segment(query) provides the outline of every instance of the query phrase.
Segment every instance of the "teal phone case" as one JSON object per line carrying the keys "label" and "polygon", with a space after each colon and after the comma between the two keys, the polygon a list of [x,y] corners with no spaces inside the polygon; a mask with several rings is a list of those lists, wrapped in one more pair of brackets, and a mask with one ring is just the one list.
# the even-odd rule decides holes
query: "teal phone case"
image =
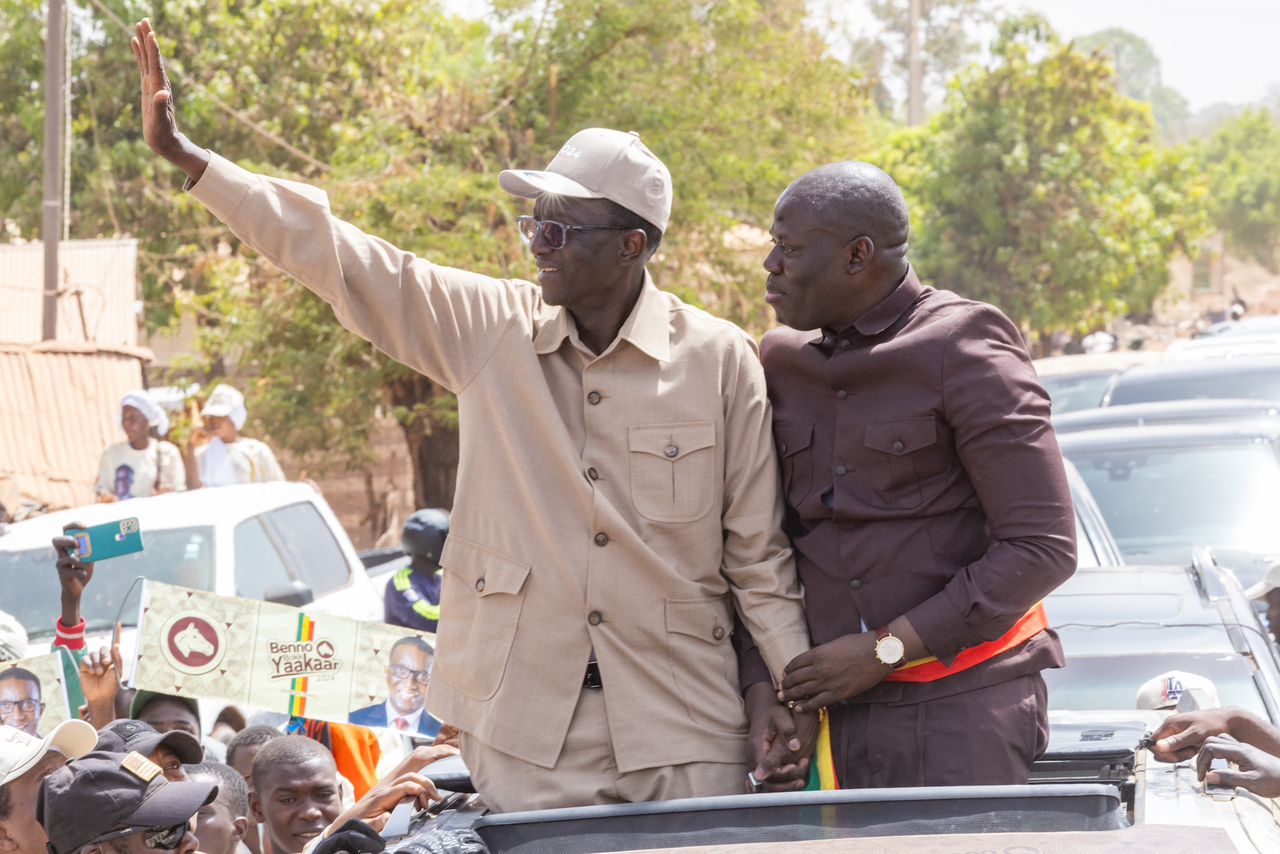
{"label": "teal phone case", "polygon": [[86,529],[67,530],[67,534],[76,540],[76,555],[79,560],[87,562],[100,561],[133,553],[143,550],[144,545],[137,518],[128,518],[119,521],[91,527]]}

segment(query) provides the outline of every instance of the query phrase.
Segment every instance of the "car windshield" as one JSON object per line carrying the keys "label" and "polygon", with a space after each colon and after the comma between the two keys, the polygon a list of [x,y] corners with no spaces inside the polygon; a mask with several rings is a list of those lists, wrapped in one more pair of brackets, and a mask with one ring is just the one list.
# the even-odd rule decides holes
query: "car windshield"
{"label": "car windshield", "polygon": [[[82,602],[82,613],[92,629],[110,626],[137,576],[196,589],[212,590],[214,577],[214,540],[212,527],[198,526],[145,532],[143,551],[98,563]],[[59,612],[60,592],[54,548],[47,546],[23,551],[0,551],[0,590],[4,591],[4,610],[14,615],[32,637],[52,635]],[[135,588],[121,618],[128,624],[135,623],[138,594]]]}
{"label": "car windshield", "polygon": [[1100,403],[1109,380],[1117,372],[1108,371],[1099,373],[1060,375],[1041,378],[1041,383],[1051,398],[1053,414],[1058,415],[1069,412],[1098,407]]}
{"label": "car windshield", "polygon": [[1127,376],[1119,381],[1111,394],[1110,405],[1118,405],[1172,400],[1242,398],[1267,399],[1280,399],[1280,369],[1224,371],[1201,376],[1189,375],[1178,372],[1163,376]]}
{"label": "car windshield", "polygon": [[1042,674],[1048,687],[1050,710],[1090,711],[1134,708],[1138,690],[1147,681],[1171,670],[1189,672],[1207,678],[1215,684],[1220,706],[1239,706],[1267,720],[1269,715],[1253,679],[1253,670],[1246,657],[1236,654],[1204,654],[1188,653],[1076,656],[1070,654],[1069,644],[1066,668],[1045,670]]}
{"label": "car windshield", "polygon": [[1280,505],[1280,464],[1270,443],[1073,451],[1067,453],[1085,480],[1124,556],[1142,558],[1141,563],[1185,562],[1193,544],[1256,554],[1280,553],[1280,525],[1275,525],[1275,508]]}

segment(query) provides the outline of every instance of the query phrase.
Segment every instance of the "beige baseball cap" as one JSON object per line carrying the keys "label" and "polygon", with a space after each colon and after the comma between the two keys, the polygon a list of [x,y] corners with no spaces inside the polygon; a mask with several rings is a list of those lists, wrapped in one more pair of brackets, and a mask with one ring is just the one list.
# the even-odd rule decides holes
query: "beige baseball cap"
{"label": "beige baseball cap", "polygon": [[562,147],[544,171],[528,170],[503,170],[498,177],[503,189],[516,196],[533,199],[545,193],[577,198],[606,198],[640,216],[665,233],[668,224],[672,202],[672,184],[669,169],[641,141],[638,133],[599,128],[588,128],[573,135]]}
{"label": "beige baseball cap", "polygon": [[93,750],[97,741],[97,734],[91,725],[82,720],[66,720],[57,726],[43,739],[31,736],[19,729],[5,725],[0,725],[0,785],[8,784],[36,766],[50,749],[56,750],[69,760],[78,758]]}

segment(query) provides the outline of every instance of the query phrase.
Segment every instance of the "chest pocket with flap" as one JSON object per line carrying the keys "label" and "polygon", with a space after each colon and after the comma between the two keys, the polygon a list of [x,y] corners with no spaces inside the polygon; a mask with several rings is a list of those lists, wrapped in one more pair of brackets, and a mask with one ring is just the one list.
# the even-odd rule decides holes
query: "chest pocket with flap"
{"label": "chest pocket with flap", "polygon": [[708,421],[634,426],[628,428],[631,494],[634,506],[640,515],[652,521],[663,523],[691,522],[701,518],[711,509],[715,496],[716,464],[716,437],[714,423]]}
{"label": "chest pocket with flap", "polygon": [[864,472],[873,503],[886,508],[910,509],[919,506],[922,500],[921,479],[927,474],[919,464],[918,453],[934,445],[938,439],[938,424],[931,415],[869,424],[865,428],[864,441],[868,459]]}

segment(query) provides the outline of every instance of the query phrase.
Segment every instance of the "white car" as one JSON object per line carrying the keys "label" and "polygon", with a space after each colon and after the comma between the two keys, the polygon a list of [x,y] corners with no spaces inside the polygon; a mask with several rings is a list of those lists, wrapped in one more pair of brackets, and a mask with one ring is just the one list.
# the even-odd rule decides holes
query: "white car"
{"label": "white car", "polygon": [[140,552],[98,563],[81,605],[91,638],[104,637],[118,616],[128,625],[136,621],[139,595],[133,581],[138,577],[235,596],[273,601],[352,618],[381,621],[383,612],[381,591],[370,581],[354,547],[322,495],[308,484],[282,482],[201,489],[60,511],[7,526],[0,535],[0,609],[15,615],[31,637],[30,656],[48,650],[60,610],[60,590],[51,541],[70,522],[89,526],[137,517],[146,547]]}

